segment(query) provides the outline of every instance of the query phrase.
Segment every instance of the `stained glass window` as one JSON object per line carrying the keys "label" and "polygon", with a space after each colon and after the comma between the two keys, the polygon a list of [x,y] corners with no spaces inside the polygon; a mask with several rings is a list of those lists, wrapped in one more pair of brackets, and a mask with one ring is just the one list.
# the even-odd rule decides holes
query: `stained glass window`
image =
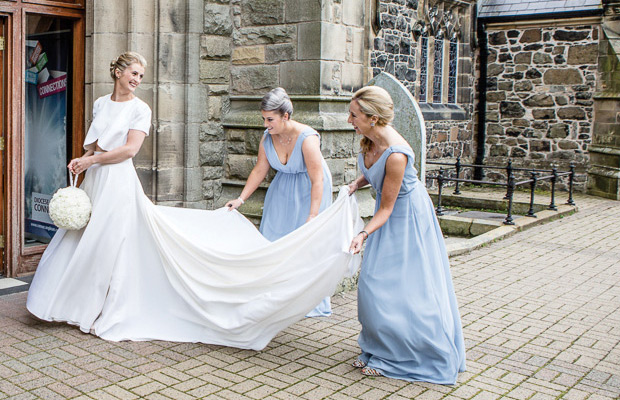
{"label": "stained glass window", "polygon": [[420,68],[419,101],[423,103],[427,101],[427,85],[428,63],[428,37],[427,33],[424,33],[421,38],[421,47]]}
{"label": "stained glass window", "polygon": [[456,103],[457,74],[458,50],[458,44],[456,38],[451,38],[449,45],[449,53],[448,76],[448,103],[452,104]]}
{"label": "stained glass window", "polygon": [[443,67],[443,44],[444,42],[442,36],[437,36],[435,39],[434,51],[433,74],[433,103],[441,103],[442,97],[442,89]]}

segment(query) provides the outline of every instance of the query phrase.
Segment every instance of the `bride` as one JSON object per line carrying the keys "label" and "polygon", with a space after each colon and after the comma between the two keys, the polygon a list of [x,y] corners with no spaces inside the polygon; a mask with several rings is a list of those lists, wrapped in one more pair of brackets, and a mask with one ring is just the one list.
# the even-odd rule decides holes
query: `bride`
{"label": "bride", "polygon": [[331,294],[345,273],[359,266],[359,257],[348,253],[349,242],[361,226],[354,197],[344,188],[332,206],[301,228],[274,242],[266,240],[251,223],[236,211],[230,212],[223,208],[213,211],[156,206],[144,194],[132,161],[150,130],[151,109],[134,94],[144,75],[146,60],[137,53],[125,52],[111,63],[110,70],[114,83],[113,92],[96,100],[93,109],[93,121],[84,142],[85,155],[70,161],[68,168],[74,173],[86,173],[82,186],[92,201],[91,219],[85,229],[74,231],[58,230],[43,255],[29,290],[27,308],[34,316],[47,321],[63,321],[108,340],[158,340],[199,342],[260,350],[281,330],[301,319],[325,297]]}

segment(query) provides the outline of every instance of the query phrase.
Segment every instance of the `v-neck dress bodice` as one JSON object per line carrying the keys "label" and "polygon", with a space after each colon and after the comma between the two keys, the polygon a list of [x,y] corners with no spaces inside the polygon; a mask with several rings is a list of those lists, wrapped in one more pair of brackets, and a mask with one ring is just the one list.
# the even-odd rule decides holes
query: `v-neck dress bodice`
{"label": "v-neck dress bodice", "polygon": [[359,167],[364,176],[377,192],[375,212],[380,208],[386,163],[392,153],[404,153],[408,159],[403,180],[391,215],[383,226],[369,236],[366,244],[358,286],[358,314],[362,329],[358,341],[362,351],[361,359],[370,367],[381,370],[385,376],[412,381],[424,381],[442,384],[455,384],[458,372],[465,370],[465,349],[459,312],[450,272],[448,258],[442,233],[434,213],[433,205],[424,186],[418,179],[414,164],[414,154],[407,145],[390,146],[371,167],[365,168],[363,154],[358,157]]}
{"label": "v-neck dress bodice", "polygon": [[[309,136],[320,135],[313,129],[308,127],[299,134],[292,152],[286,164],[282,163],[275,149],[271,135],[265,130],[263,145],[270,166],[277,172],[270,185],[265,198],[260,228],[260,232],[268,239],[274,241],[292,232],[303,225],[307,220],[310,210],[312,184],[310,180],[302,150],[303,143]],[[330,171],[323,157],[321,157],[323,176],[323,193],[319,211],[320,213],[332,204],[332,179]],[[329,298],[325,298],[308,316],[326,316],[331,315],[331,308]]]}

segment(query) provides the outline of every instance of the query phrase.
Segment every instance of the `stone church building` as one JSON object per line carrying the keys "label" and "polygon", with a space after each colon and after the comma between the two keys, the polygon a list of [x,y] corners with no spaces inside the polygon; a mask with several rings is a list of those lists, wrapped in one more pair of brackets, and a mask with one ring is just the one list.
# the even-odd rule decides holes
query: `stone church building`
{"label": "stone church building", "polygon": [[[503,166],[509,158],[517,165],[566,168],[573,162],[577,169],[577,189],[620,200],[620,69],[617,56],[620,46],[620,1],[612,0],[177,0],[0,0],[0,46],[3,135],[0,139],[3,160],[1,245],[4,275],[15,276],[33,271],[47,242],[44,206],[54,179],[62,181],[66,176],[50,175],[47,187],[40,176],[63,168],[70,159],[81,154],[81,145],[91,118],[93,101],[113,89],[108,69],[110,61],[126,49],[141,52],[150,64],[137,94],[153,108],[152,131],[134,161],[147,195],[158,204],[213,209],[238,195],[255,161],[259,141],[263,131],[259,101],[268,90],[281,85],[290,93],[295,109],[294,118],[315,128],[322,136],[322,151],[332,172],[334,188],[349,182],[358,174],[356,163],[359,139],[346,121],[350,95],[382,71],[392,74],[408,89],[420,105],[426,125],[427,159]],[[244,206],[248,215],[258,217],[266,184]],[[61,105],[60,118],[40,117],[49,104]],[[55,126],[54,135],[40,137],[44,124]]]}

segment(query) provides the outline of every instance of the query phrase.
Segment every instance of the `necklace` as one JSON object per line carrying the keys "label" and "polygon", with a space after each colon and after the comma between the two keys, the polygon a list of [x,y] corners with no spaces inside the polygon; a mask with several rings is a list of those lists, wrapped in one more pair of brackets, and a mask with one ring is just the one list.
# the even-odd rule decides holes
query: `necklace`
{"label": "necklace", "polygon": [[286,140],[282,140],[281,138],[282,134],[279,134],[277,137],[277,138],[279,142],[282,146],[287,146],[291,143],[293,138],[292,136],[288,136]]}

